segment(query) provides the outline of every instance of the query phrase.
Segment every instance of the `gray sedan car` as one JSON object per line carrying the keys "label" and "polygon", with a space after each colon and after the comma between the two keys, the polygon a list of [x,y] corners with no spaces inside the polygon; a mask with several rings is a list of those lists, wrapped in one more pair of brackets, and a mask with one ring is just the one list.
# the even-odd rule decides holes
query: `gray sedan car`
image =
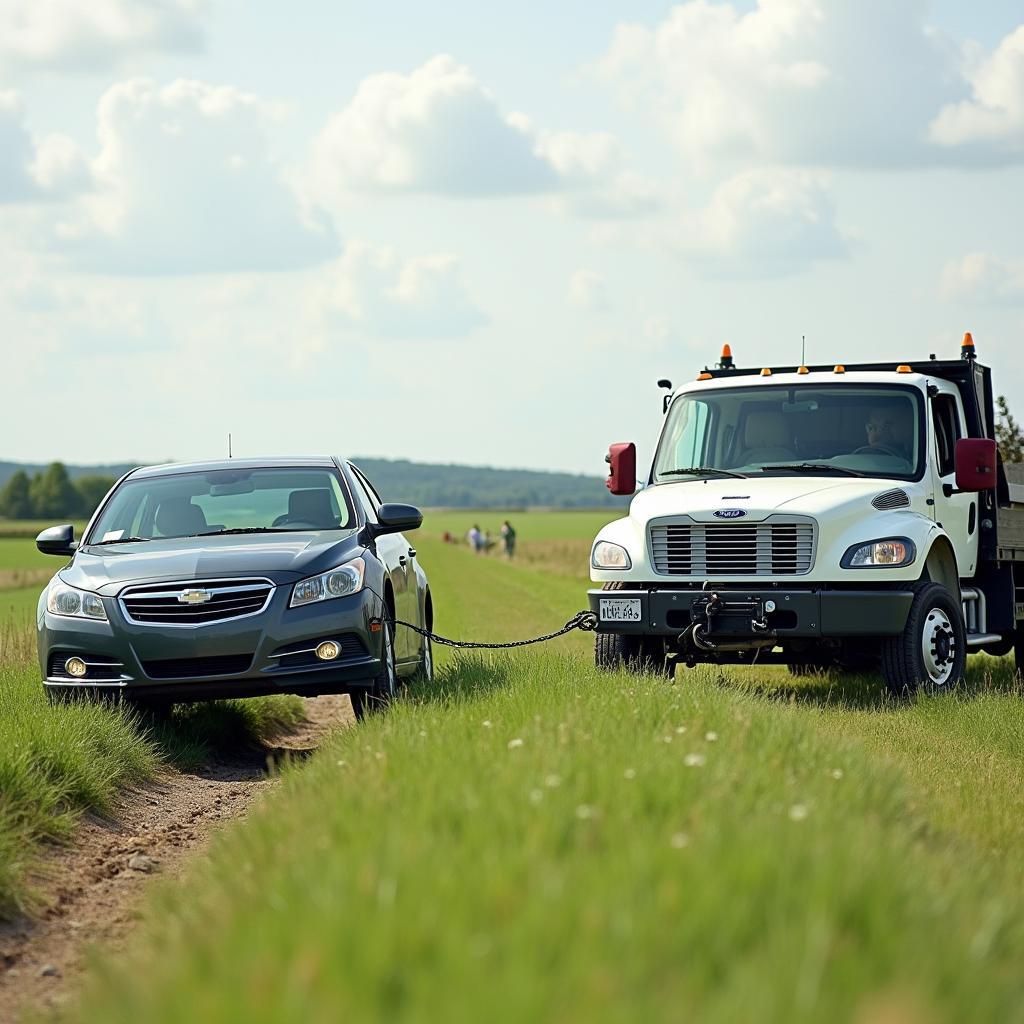
{"label": "gray sedan car", "polygon": [[335,457],[238,460],[136,468],[120,479],[97,509],[78,544],[71,525],[51,527],[36,538],[41,552],[72,557],[42,592],[38,609],[38,653],[45,686],[54,696],[120,694],[147,705],[289,692],[303,695],[349,692],[357,717],[391,699],[401,679],[419,673],[429,679],[433,671],[431,643],[409,628],[391,625],[396,618],[430,630],[434,611],[427,578],[405,533],[421,526],[422,514],[413,506],[383,502],[365,476],[351,463]]}

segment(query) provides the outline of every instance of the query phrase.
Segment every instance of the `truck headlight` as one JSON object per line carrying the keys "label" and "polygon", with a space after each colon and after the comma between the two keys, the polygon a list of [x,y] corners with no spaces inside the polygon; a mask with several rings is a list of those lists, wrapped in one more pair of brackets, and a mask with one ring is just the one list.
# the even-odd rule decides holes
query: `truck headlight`
{"label": "truck headlight", "polygon": [[325,573],[299,581],[294,586],[289,606],[294,607],[354,594],[363,588],[365,564],[361,557],[357,557]]}
{"label": "truck headlight", "polygon": [[624,547],[607,541],[598,541],[594,546],[592,553],[592,567],[600,569],[627,569],[631,568],[630,556]]}
{"label": "truck headlight", "polygon": [[47,610],[52,614],[71,617],[79,617],[106,621],[107,617],[101,597],[93,593],[76,589],[61,582],[56,582],[50,585],[47,595]]}
{"label": "truck headlight", "polygon": [[916,558],[916,548],[912,541],[907,538],[896,537],[878,540],[853,546],[847,550],[841,561],[841,567],[849,569],[862,568],[895,568],[910,565]]}

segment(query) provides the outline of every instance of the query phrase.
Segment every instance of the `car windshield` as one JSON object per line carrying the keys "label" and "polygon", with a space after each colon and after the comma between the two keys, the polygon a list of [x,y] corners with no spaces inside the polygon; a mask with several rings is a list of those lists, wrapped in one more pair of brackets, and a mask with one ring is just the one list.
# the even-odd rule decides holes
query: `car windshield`
{"label": "car windshield", "polygon": [[653,483],[702,478],[726,479],[724,472],[749,476],[808,475],[860,476],[911,479],[920,477],[923,467],[921,397],[917,389],[892,385],[855,385],[831,384],[825,387],[819,385],[734,387],[706,390],[678,396],[669,409],[656,456],[653,473]]}
{"label": "car windshield", "polygon": [[200,473],[181,473],[125,480],[104,507],[86,541],[91,544],[232,533],[350,529],[354,519],[337,469],[299,466],[295,468],[229,469]]}

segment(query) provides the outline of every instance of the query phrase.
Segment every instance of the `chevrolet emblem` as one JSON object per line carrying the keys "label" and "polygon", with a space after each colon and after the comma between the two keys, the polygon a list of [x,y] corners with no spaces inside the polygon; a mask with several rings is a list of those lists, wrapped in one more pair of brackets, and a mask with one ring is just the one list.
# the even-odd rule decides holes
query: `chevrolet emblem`
{"label": "chevrolet emblem", "polygon": [[183,604],[194,605],[205,603],[211,600],[212,596],[210,591],[203,589],[186,589],[179,594],[177,598],[178,602]]}

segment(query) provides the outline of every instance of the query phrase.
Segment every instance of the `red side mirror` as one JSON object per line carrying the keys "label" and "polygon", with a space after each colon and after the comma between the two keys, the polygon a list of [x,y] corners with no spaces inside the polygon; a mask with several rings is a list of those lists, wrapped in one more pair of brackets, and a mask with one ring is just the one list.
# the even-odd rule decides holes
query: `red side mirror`
{"label": "red side mirror", "polygon": [[613,495],[632,495],[636,489],[636,447],[634,443],[617,443],[611,445],[606,459],[610,467],[610,472],[605,484]]}
{"label": "red side mirror", "polygon": [[958,490],[972,492],[987,490],[995,487],[997,480],[997,446],[995,440],[984,438],[965,438],[957,441],[955,451],[955,463],[956,485]]}

